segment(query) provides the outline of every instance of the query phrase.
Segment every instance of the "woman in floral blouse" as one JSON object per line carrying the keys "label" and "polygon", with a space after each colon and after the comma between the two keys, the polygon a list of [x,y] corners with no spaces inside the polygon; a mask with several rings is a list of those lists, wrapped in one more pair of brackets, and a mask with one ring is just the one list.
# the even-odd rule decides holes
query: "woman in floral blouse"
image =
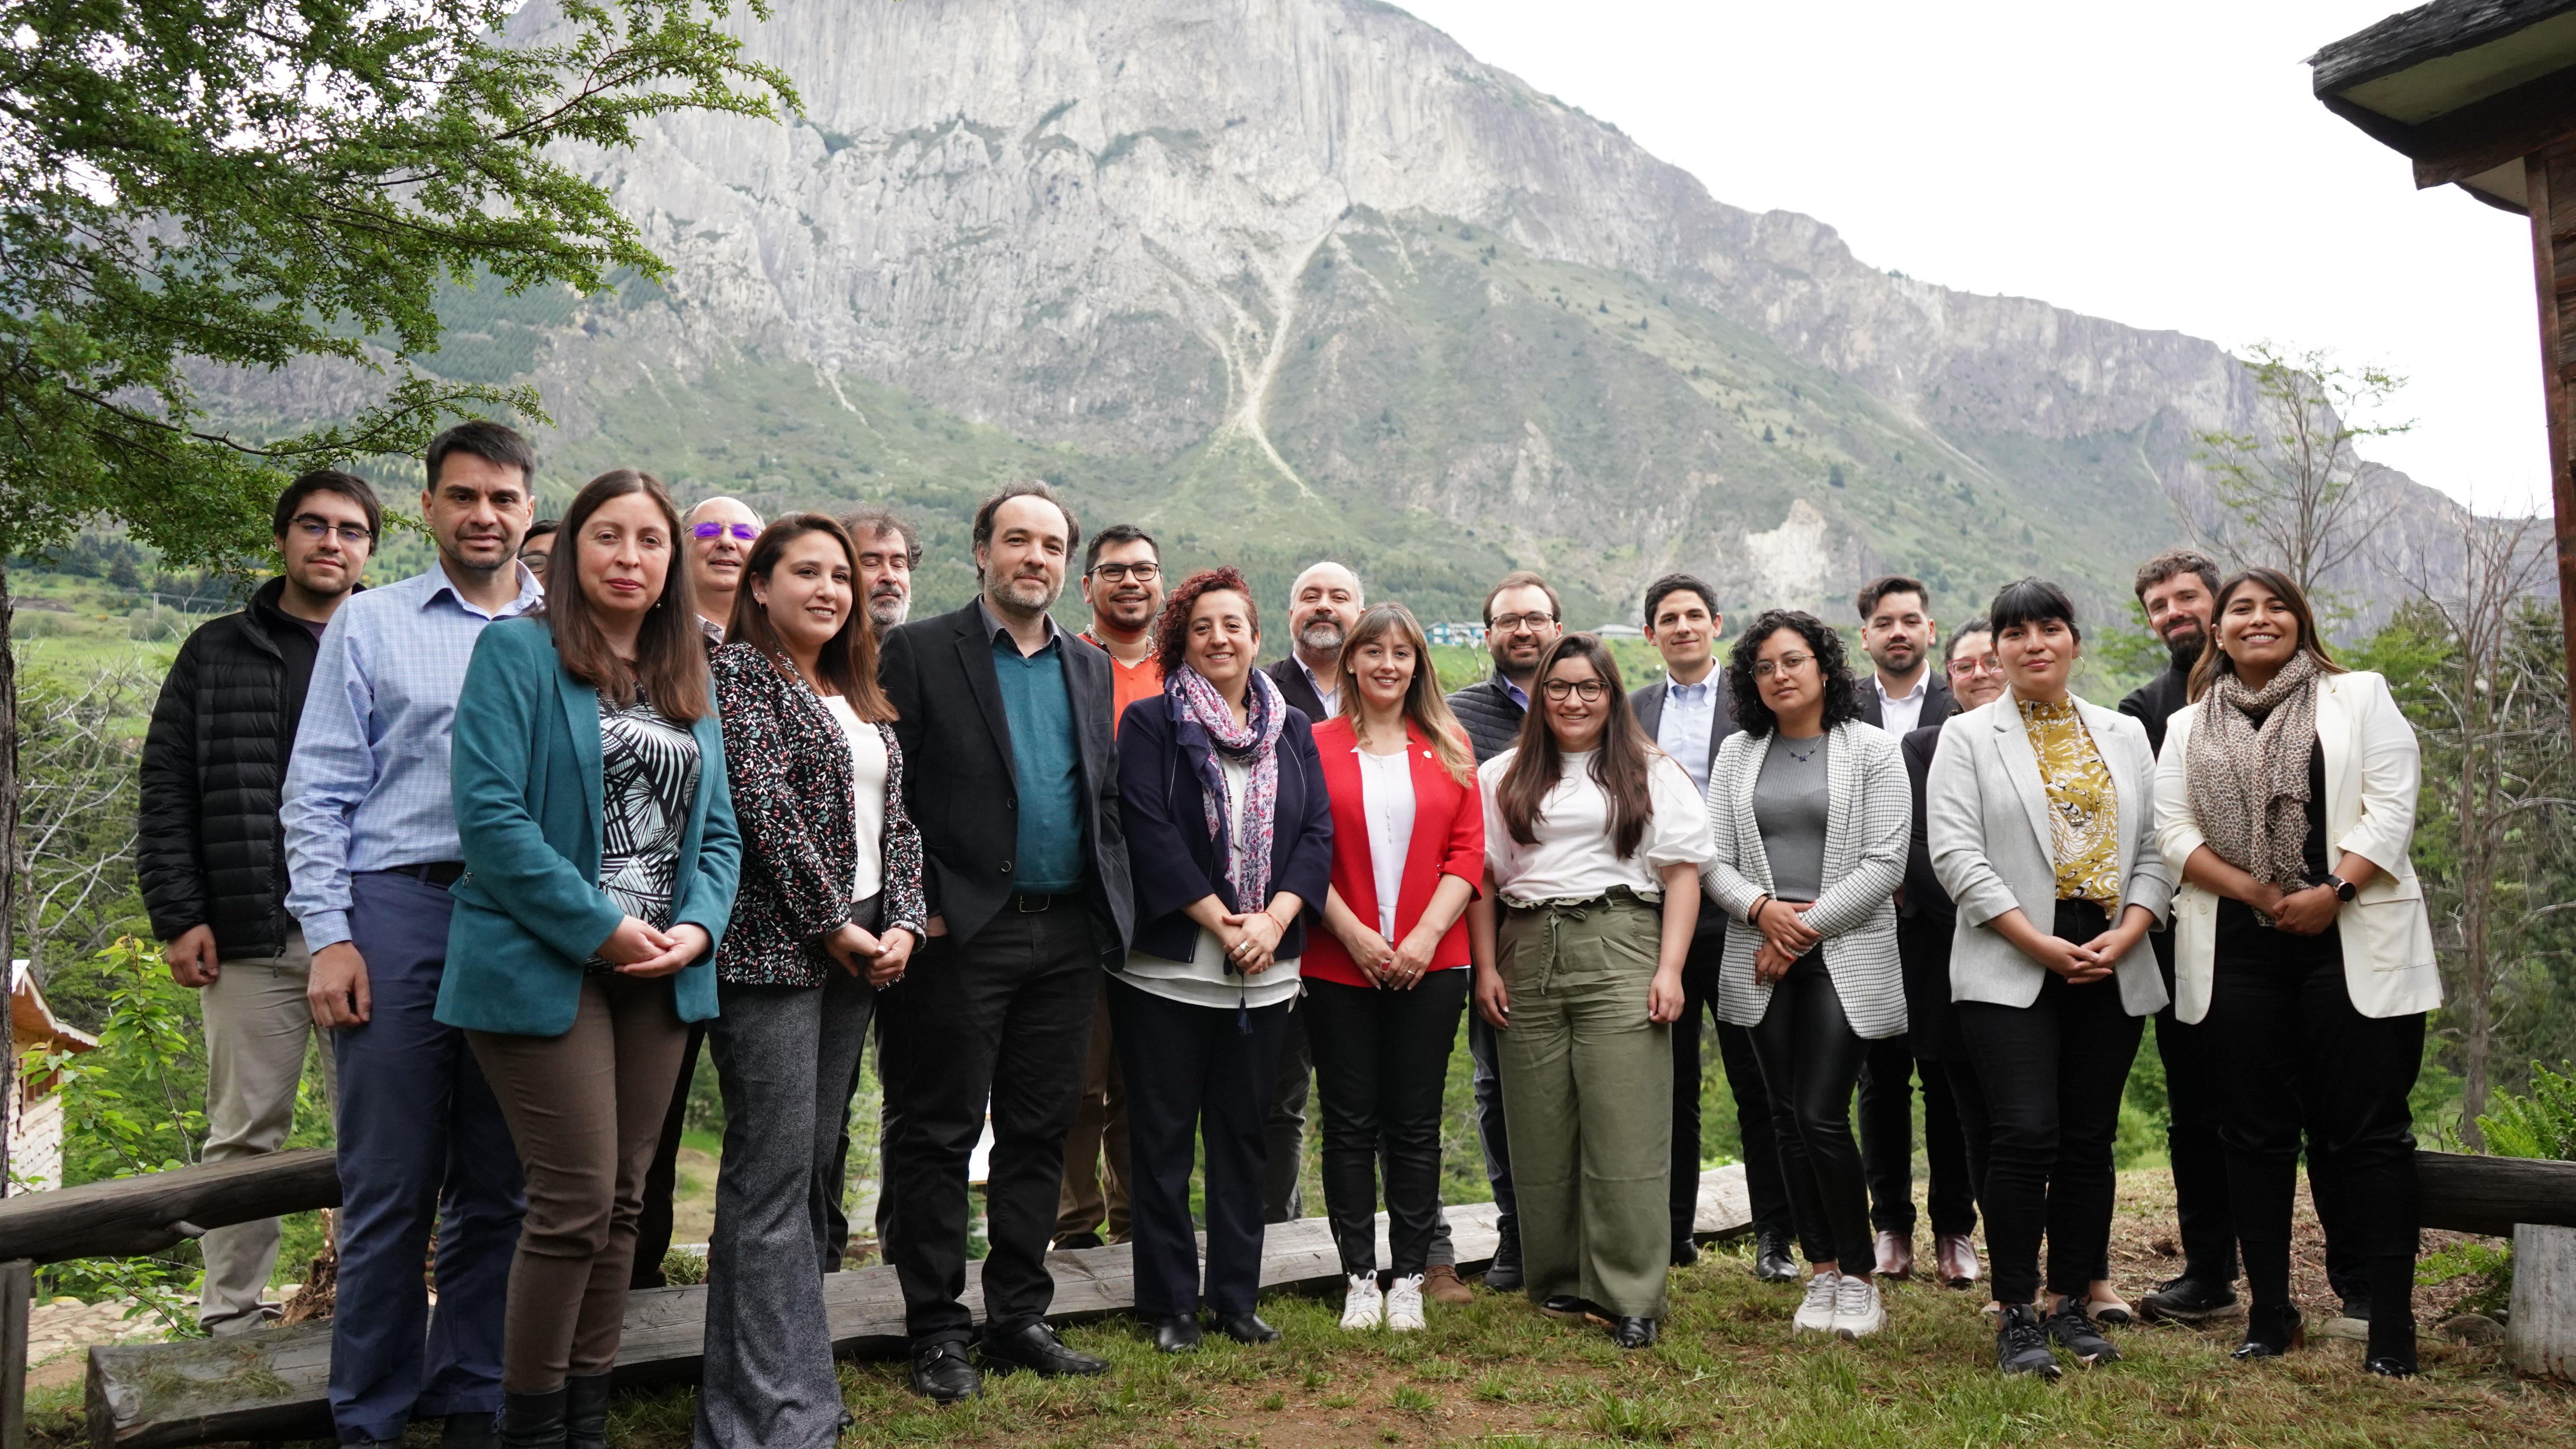
{"label": "woman in floral blouse", "polygon": [[695,1439],[702,1446],[822,1449],[837,1441],[842,1413],[821,1289],[825,1212],[848,1097],[878,990],[899,981],[924,932],[920,837],[902,805],[902,759],[877,675],[875,631],[857,601],[855,551],[846,532],[829,517],[806,512],[773,523],[754,544],[713,674],[744,852],[733,926],[716,961],[721,1014],[710,1034],[728,1119],[711,1252],[706,1347]]}

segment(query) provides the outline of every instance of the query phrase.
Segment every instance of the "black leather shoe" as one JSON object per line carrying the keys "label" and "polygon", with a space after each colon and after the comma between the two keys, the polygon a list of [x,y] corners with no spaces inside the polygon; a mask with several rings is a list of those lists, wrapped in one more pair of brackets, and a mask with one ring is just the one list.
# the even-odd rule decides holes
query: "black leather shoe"
{"label": "black leather shoe", "polygon": [[1499,1293],[1511,1293],[1521,1291],[1525,1285],[1519,1241],[1516,1231],[1502,1234],[1497,1243],[1495,1254],[1483,1278],[1486,1288]]}
{"label": "black leather shoe", "polygon": [[1246,1312],[1212,1316],[1212,1326],[1219,1332],[1239,1342],[1247,1344],[1265,1344],[1278,1340],[1281,1336],[1280,1331],[1263,1320],[1254,1312]]}
{"label": "black leather shoe", "polygon": [[2169,1281],[2155,1292],[2143,1296],[2136,1305],[2140,1315],[2149,1322],[2173,1322],[2194,1323],[2232,1314],[2240,1308],[2238,1297],[2228,1284],[2208,1282],[2184,1276]]}
{"label": "black leather shoe", "polygon": [[2302,1319],[2296,1306],[2286,1304],[2273,1307],[2257,1305],[2248,1310],[2246,1338],[2231,1356],[2240,1361],[2279,1357],[2291,1351],[2305,1346]]}
{"label": "black leather shoe", "polygon": [[1542,1314],[1554,1318],[1572,1320],[1596,1317],[1592,1304],[1574,1295],[1554,1295],[1544,1300],[1539,1307]]}
{"label": "black leather shoe", "polygon": [[1097,1248],[1105,1244],[1098,1233],[1085,1232],[1071,1235],[1057,1240],[1051,1245],[1054,1251],[1074,1251]]}
{"label": "black leather shoe", "polygon": [[1753,1275],[1760,1281],[1794,1283],[1802,1277],[1792,1252],[1789,1235],[1783,1232],[1765,1231],[1758,1234]]}
{"label": "black leather shoe", "polygon": [[996,1338],[988,1335],[980,1346],[980,1358],[987,1369],[999,1373],[1023,1368],[1042,1377],[1089,1376],[1106,1373],[1110,1366],[1107,1360],[1065,1348],[1051,1326],[1039,1320],[1011,1334]]}
{"label": "black leather shoe", "polygon": [[1687,1267],[1695,1264],[1699,1257],[1699,1250],[1694,1240],[1688,1234],[1676,1238],[1672,1247],[1671,1264],[1675,1267]]}
{"label": "black leather shoe", "polygon": [[496,1422],[494,1415],[450,1414],[442,1434],[442,1445],[451,1446],[476,1442],[478,1426],[471,1421],[480,1420],[479,1432],[493,1436],[487,1442],[509,1449],[562,1449],[566,1442],[565,1410],[568,1392],[561,1388],[545,1394],[504,1393],[504,1407]]}
{"label": "black leather shoe", "polygon": [[1658,1337],[1657,1320],[1645,1317],[1623,1317],[1616,1320],[1612,1330],[1612,1337],[1619,1347],[1626,1350],[1644,1349],[1654,1345]]}
{"label": "black leather shoe", "polygon": [[2372,1375],[2395,1378],[2411,1378],[2417,1376],[2418,1368],[2415,1362],[2391,1356],[2369,1358],[2365,1365],[2366,1372]]}
{"label": "black leather shoe", "polygon": [[940,1403],[954,1403],[980,1395],[981,1377],[967,1358],[964,1343],[941,1342],[918,1347],[913,1353],[910,1374],[911,1388],[916,1394]]}
{"label": "black leather shoe", "polygon": [[569,1376],[566,1381],[567,1401],[565,1413],[567,1449],[607,1449],[606,1420],[610,1399],[611,1374]]}
{"label": "black leather shoe", "polygon": [[1158,1351],[1169,1354],[1195,1353],[1203,1342],[1201,1330],[1195,1315],[1183,1314],[1160,1317],[1155,1320],[1155,1344]]}

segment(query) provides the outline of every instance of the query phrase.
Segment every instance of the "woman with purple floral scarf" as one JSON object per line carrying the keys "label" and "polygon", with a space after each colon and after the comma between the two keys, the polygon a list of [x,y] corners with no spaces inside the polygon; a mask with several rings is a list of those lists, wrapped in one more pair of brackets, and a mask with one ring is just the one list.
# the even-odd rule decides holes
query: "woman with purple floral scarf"
{"label": "woman with purple floral scarf", "polygon": [[[1330,807],[1308,721],[1257,668],[1258,617],[1250,586],[1236,569],[1196,573],[1173,590],[1156,626],[1165,693],[1131,703],[1118,728],[1121,798],[1136,905],[1133,949],[1110,985],[1109,1001],[1127,1097],[1137,1311],[1154,1323],[1157,1348],[1178,1354],[1198,1347],[1202,1303],[1215,1329],[1245,1343],[1279,1336],[1255,1314],[1263,1234],[1264,1125],[1287,1017],[1297,1002],[1304,908],[1325,898],[1332,860]],[[1204,1137],[1207,1256],[1204,1293],[1189,1201],[1195,1137]]]}

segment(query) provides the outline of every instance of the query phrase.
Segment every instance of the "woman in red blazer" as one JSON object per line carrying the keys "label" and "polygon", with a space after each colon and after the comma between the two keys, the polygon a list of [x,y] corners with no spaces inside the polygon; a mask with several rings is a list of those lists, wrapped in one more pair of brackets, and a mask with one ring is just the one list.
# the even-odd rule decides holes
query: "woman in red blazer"
{"label": "woman in red blazer", "polygon": [[[1338,667],[1341,714],[1312,731],[1334,820],[1331,887],[1301,965],[1323,1120],[1323,1172],[1328,1215],[1349,1284],[1342,1327],[1424,1328],[1422,1283],[1438,1210],[1440,1125],[1447,1066],[1472,977],[1464,913],[1483,875],[1484,817],[1468,740],[1443,699],[1423,631],[1403,605],[1368,609],[1345,642]],[[1393,1277],[1382,1291],[1375,1254],[1376,1172],[1384,1156]]]}

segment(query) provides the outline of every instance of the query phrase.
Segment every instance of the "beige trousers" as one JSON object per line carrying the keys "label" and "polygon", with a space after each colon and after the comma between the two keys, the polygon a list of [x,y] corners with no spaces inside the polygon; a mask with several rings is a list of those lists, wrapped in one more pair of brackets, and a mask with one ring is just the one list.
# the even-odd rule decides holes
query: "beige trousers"
{"label": "beige trousers", "polygon": [[[314,1024],[306,998],[311,962],[301,930],[296,929],[278,956],[224,960],[217,978],[200,992],[208,1058],[206,1163],[225,1161],[277,1152],[291,1132],[308,1045],[318,1036],[327,1110],[336,1089],[335,1059],[328,1033]],[[280,1251],[280,1225],[272,1218],[209,1230],[199,1242],[206,1272],[200,1294],[199,1324],[212,1336],[248,1332],[268,1322],[262,1301]]]}

